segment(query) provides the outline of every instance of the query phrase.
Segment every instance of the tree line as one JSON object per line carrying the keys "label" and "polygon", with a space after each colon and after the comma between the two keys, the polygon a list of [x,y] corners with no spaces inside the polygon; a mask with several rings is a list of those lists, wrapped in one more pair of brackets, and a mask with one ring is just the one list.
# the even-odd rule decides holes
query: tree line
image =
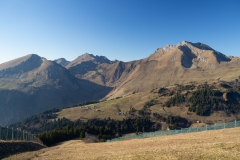
{"label": "tree line", "polygon": [[63,119],[59,119],[54,122],[51,122],[52,124],[53,129],[43,133],[38,134],[37,136],[45,145],[49,146],[54,144],[60,142],[76,138],[83,138],[85,137],[85,133],[97,135],[99,139],[104,141],[108,139],[114,138],[122,135],[123,134],[137,132],[144,132],[155,131],[153,125],[155,124],[147,117],[138,117],[131,119],[132,118],[124,119],[122,121],[116,120],[110,118],[104,119],[91,119],[86,122],[79,120],[73,122],[71,121],[66,125],[61,126],[61,122],[64,118]]}

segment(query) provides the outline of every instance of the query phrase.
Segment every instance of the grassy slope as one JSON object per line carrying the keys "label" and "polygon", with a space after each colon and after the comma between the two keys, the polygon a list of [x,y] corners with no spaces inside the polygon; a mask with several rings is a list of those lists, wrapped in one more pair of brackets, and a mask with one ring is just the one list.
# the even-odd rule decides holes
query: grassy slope
{"label": "grassy slope", "polygon": [[171,159],[186,159],[184,160],[201,159],[239,159],[240,153],[240,137],[235,135],[240,135],[240,128],[234,128],[232,129],[228,129],[213,131],[206,131],[202,132],[168,136],[157,137],[141,139],[134,139],[130,140],[107,143],[90,143],[86,144],[79,140],[73,140],[65,142],[56,146],[40,150],[41,151],[30,152],[24,153],[9,157],[8,159],[51,159],[111,159]]}
{"label": "grassy slope", "polygon": [[[192,125],[194,126],[198,125],[202,125],[214,123],[222,123],[226,122],[233,121],[240,118],[240,115],[228,115],[222,111],[215,112],[210,116],[199,116],[195,114],[197,113],[192,113],[188,111],[188,107],[183,106],[185,105],[170,107],[171,108],[165,107],[163,108],[164,103],[172,96],[161,96],[157,93],[159,88],[152,90],[152,92],[142,92],[134,94],[131,94],[121,98],[104,101],[97,104],[87,105],[89,109],[82,107],[77,107],[64,109],[57,113],[59,118],[65,117],[70,120],[75,120],[79,119],[85,120],[93,118],[107,118],[109,117],[114,119],[121,120],[126,116],[122,114],[116,114],[119,109],[125,113],[129,111],[131,106],[132,107],[138,110],[141,110],[146,102],[152,99],[157,99],[160,103],[155,105],[150,108],[152,113],[156,112],[166,117],[170,115],[180,116],[187,119],[193,123]],[[217,82],[216,85],[218,89],[222,91],[227,90],[219,86],[221,82]],[[176,91],[177,86],[169,86],[168,89]],[[194,124],[197,121],[203,122],[200,124]],[[184,94],[187,91],[183,91]]]}
{"label": "grassy slope", "polygon": [[[120,120],[124,118],[126,116],[122,115],[124,114],[118,115],[115,113],[119,110],[117,109],[118,107],[121,111],[125,112],[129,111],[130,107],[131,106],[135,108],[136,109],[142,109],[143,106],[145,102],[150,100],[152,99],[154,95],[153,94],[140,93],[127,96],[123,98],[115,99],[101,102],[97,104],[87,105],[90,109],[87,109],[83,107],[77,107],[64,109],[60,112],[56,113],[60,116],[57,117],[60,118],[64,117],[70,120],[82,119],[83,120],[94,118],[106,118],[110,117],[111,118]],[[95,111],[98,109],[100,111]]]}

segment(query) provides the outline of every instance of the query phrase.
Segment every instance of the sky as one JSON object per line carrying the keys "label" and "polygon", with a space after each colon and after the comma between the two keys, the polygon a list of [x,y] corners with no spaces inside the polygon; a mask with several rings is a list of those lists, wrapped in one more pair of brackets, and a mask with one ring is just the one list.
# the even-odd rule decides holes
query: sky
{"label": "sky", "polygon": [[47,59],[52,60],[63,57],[70,61],[85,53],[105,56],[111,60],[131,61],[146,58],[157,49],[169,44],[176,44],[184,40],[195,43],[200,42],[208,45],[214,49],[228,56],[240,56],[240,0],[135,0],[0,0],[0,63],[30,54],[36,54]]}

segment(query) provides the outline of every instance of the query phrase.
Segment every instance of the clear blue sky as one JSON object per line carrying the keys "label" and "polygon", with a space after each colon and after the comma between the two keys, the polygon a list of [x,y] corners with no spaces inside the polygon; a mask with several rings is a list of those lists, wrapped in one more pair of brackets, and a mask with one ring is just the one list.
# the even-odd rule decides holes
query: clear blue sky
{"label": "clear blue sky", "polygon": [[72,60],[82,54],[87,52],[96,55],[103,55],[112,60],[116,59],[124,61],[129,61],[147,57],[157,49],[167,44],[176,44],[184,40],[195,42],[202,42],[227,55],[240,56],[240,0],[0,0],[0,63],[19,57],[33,53],[51,60],[63,57],[68,60]]}

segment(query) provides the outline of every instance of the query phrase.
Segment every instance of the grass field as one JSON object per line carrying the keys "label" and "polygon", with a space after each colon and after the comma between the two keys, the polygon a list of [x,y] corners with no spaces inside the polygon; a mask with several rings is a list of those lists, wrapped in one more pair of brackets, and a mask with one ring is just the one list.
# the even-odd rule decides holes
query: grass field
{"label": "grass field", "polygon": [[240,128],[235,128],[231,129],[227,129],[214,131],[208,131],[168,136],[157,137],[141,139],[134,139],[130,140],[106,143],[90,143],[86,144],[80,140],[73,140],[65,142],[56,146],[47,148],[37,151],[24,153],[16,155],[6,158],[7,159],[13,159],[20,160],[18,159],[29,160],[43,160],[78,159],[90,160],[93,159],[103,160],[110,159],[108,160],[117,159],[129,159],[134,160],[143,159],[147,159],[151,160],[156,159],[189,160],[196,159],[202,160],[203,159],[221,159],[225,160],[234,159],[238,160],[240,156]]}

